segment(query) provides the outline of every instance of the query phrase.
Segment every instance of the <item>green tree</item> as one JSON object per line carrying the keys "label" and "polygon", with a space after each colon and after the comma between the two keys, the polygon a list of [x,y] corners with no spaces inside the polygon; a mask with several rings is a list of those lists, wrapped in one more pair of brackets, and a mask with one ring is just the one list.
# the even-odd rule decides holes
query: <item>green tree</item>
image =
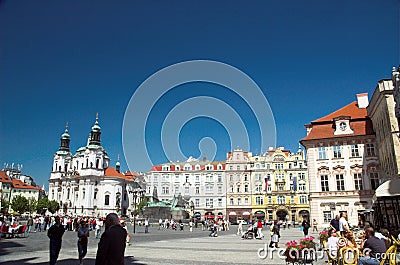
{"label": "green tree", "polygon": [[58,202],[54,200],[50,200],[52,201],[49,201],[48,210],[53,214],[59,210],[60,208],[60,206]]}
{"label": "green tree", "polygon": [[26,197],[19,195],[15,197],[14,197],[11,204],[11,208],[16,212],[21,213],[19,214],[26,212],[28,209],[28,200]]}
{"label": "green tree", "polygon": [[1,213],[6,214],[4,213],[8,213],[9,205],[10,205],[8,200],[5,200],[3,197],[1,200]]}
{"label": "green tree", "polygon": [[42,198],[38,200],[36,207],[36,211],[40,214],[44,214],[49,207],[49,203],[50,205],[48,198]]}
{"label": "green tree", "polygon": [[147,202],[147,198],[143,198],[145,199],[141,200],[137,207],[135,215],[136,214],[137,214],[142,211],[145,206],[147,206],[148,200]]}
{"label": "green tree", "polygon": [[30,198],[28,199],[27,210],[30,214],[36,210],[36,208],[37,202],[35,198]]}

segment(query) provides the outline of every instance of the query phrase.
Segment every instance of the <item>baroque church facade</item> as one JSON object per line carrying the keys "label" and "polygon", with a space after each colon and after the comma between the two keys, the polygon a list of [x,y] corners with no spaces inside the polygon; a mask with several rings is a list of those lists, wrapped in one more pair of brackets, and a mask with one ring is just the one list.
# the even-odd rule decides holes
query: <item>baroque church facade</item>
{"label": "baroque church facade", "polygon": [[86,145],[78,149],[74,155],[70,150],[70,137],[67,124],[65,131],[61,136],[59,150],[54,154],[52,170],[49,181],[49,199],[58,201],[60,205],[59,213],[71,215],[90,216],[105,216],[109,213],[116,212],[121,215],[132,215],[135,207],[139,204],[141,198],[133,195],[141,188],[135,180],[138,174],[134,172],[121,173],[119,160],[116,164],[116,168],[110,167],[110,159],[106,151],[101,144],[101,128],[98,122],[98,115],[96,115],[96,120],[92,128]]}

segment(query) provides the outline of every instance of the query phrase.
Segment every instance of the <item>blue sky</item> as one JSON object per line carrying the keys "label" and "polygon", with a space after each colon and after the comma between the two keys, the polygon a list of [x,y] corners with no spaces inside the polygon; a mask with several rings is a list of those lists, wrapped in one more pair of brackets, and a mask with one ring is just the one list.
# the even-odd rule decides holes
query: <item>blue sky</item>
{"label": "blue sky", "polygon": [[[0,1],[0,88],[1,92],[0,131],[0,163],[20,163],[24,165],[23,172],[34,177],[39,184],[47,183],[51,168],[53,154],[59,148],[59,139],[68,120],[70,127],[72,152],[84,144],[98,111],[102,130],[102,143],[114,164],[119,154],[123,155],[122,140],[122,124],[126,107],[136,88],[152,74],[167,66],[188,60],[205,59],[223,62],[241,70],[252,78],[262,90],[274,114],[277,132],[277,145],[296,150],[300,139],[305,135],[304,124],[329,113],[355,100],[355,93],[367,92],[371,95],[379,79],[390,78],[391,68],[399,64],[399,0],[373,1],[254,1],[246,5],[244,1],[157,1],[149,3],[145,1],[96,1],[96,6],[90,1],[11,1]],[[228,100],[245,121],[251,140],[259,141],[256,124],[245,104],[225,91],[219,92],[210,84],[190,84],[174,89],[157,103],[157,107],[148,120],[149,149],[158,163],[165,162],[166,158],[160,145],[160,129],[165,113],[182,99],[197,95],[209,94]],[[185,124],[178,139],[185,155],[199,156],[198,141],[204,137],[213,137],[218,146],[216,159],[225,159],[225,153],[236,143],[229,143],[226,132],[221,125],[210,119],[199,118]],[[147,171],[137,162],[132,170]],[[128,170],[122,157],[122,169]],[[257,153],[261,150],[250,150]]]}

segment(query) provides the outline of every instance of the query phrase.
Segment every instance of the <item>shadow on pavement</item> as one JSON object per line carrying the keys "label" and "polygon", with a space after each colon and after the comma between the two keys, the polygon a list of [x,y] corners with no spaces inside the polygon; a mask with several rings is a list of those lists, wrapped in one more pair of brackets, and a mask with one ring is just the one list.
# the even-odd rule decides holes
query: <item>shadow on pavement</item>
{"label": "shadow on pavement", "polygon": [[[2,265],[17,265],[15,264],[22,265],[34,264],[39,265],[47,265],[50,263],[46,262],[41,262],[35,263],[35,261],[33,261],[37,258],[25,258],[20,260],[16,259],[5,262],[2,262]],[[62,260],[58,260],[56,265],[74,265],[79,263],[80,262],[76,259],[66,259]],[[131,264],[142,265],[146,265],[146,263],[141,263],[140,261],[136,260],[132,257],[128,256],[129,257],[125,257],[125,264],[127,265]],[[95,259],[89,258],[85,259],[84,260],[84,264],[87,265],[94,265],[95,263]]]}
{"label": "shadow on pavement", "polygon": [[14,241],[7,241],[7,239],[2,240],[0,242],[0,254],[3,255],[10,253],[18,247],[24,247],[24,245],[16,242]]}

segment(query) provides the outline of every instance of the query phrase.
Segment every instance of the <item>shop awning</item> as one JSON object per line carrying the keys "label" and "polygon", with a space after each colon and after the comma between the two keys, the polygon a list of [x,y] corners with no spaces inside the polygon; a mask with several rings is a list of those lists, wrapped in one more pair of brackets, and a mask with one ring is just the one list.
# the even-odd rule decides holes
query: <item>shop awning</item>
{"label": "shop awning", "polygon": [[230,211],[229,216],[236,216],[237,215],[236,212],[231,212]]}
{"label": "shop awning", "polygon": [[205,218],[208,219],[213,219],[216,217],[213,215],[206,215]]}
{"label": "shop awning", "polygon": [[195,212],[194,215],[196,217],[201,217],[201,213],[199,212]]}
{"label": "shop awning", "polygon": [[400,178],[396,178],[387,181],[383,183],[376,189],[373,199],[373,201],[375,201],[380,198],[385,197],[389,197],[400,196]]}
{"label": "shop awning", "polygon": [[250,212],[243,212],[242,215],[245,216],[250,216],[251,215]]}

